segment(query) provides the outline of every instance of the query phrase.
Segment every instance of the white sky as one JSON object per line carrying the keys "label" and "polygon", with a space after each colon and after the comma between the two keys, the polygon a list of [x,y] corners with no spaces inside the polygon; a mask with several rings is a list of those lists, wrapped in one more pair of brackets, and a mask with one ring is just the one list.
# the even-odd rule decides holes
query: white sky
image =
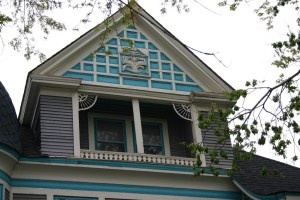
{"label": "white sky", "polygon": [[[263,80],[274,80],[280,72],[270,65],[273,59],[274,53],[270,44],[275,41],[285,38],[290,19],[284,16],[292,16],[288,9],[277,22],[276,22],[277,28],[267,32],[264,22],[260,21],[253,11],[255,7],[248,4],[239,7],[237,11],[233,12],[226,8],[221,8],[217,6],[217,1],[208,1],[199,0],[197,1],[219,14],[215,14],[199,5],[194,1],[189,1],[191,12],[178,14],[175,8],[168,7],[167,14],[163,15],[160,14],[161,0],[138,0],[139,4],[169,31],[185,44],[196,49],[206,52],[218,52],[217,56],[228,67],[225,67],[217,61],[214,57],[196,53],[200,58],[228,83],[237,89],[243,87],[246,81],[254,79]],[[27,62],[22,53],[14,51],[8,44],[9,40],[13,34],[13,25],[4,30],[1,36],[5,45],[0,43],[0,79],[9,93],[15,106],[16,111],[18,115],[21,102],[27,74],[31,70],[39,64],[37,57]],[[68,31],[55,33],[51,33],[46,41],[36,34],[37,46],[49,57],[64,47],[104,19],[102,16],[95,12],[92,22],[86,25],[79,25],[80,31],[76,32],[71,30],[84,16],[85,12],[64,10],[55,14],[56,17],[62,19],[67,25]],[[259,150],[257,153],[276,159],[270,150],[270,146]],[[299,160],[296,166],[300,167]]]}

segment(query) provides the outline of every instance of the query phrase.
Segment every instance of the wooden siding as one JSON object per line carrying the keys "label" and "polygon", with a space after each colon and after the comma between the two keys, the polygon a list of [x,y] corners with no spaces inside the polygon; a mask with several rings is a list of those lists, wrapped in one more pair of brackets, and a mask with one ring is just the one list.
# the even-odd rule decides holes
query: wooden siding
{"label": "wooden siding", "polygon": [[22,194],[14,193],[13,196],[13,200],[46,200],[47,198],[47,196],[46,195],[32,194]]}
{"label": "wooden siding", "polygon": [[4,200],[10,200],[10,191],[6,189],[5,190]]}
{"label": "wooden siding", "polygon": [[[176,114],[171,105],[163,105],[144,103],[140,103],[141,117],[150,118],[155,118],[164,119],[167,121],[169,137],[171,156],[188,157],[190,155],[182,143],[183,142],[191,142],[192,135],[191,124],[190,122],[181,118]],[[99,99],[95,105],[91,109],[84,111],[80,111],[79,115],[80,123],[80,140],[81,149],[88,149],[88,112],[95,113],[101,113],[105,114],[118,115],[133,116],[132,108],[132,104],[128,101],[124,101],[108,100]]]}
{"label": "wooden siding", "polygon": [[72,97],[68,97],[46,96],[42,95],[40,98],[40,118],[41,140],[41,153],[53,156],[72,156],[74,151],[73,132],[73,122],[72,101]]}

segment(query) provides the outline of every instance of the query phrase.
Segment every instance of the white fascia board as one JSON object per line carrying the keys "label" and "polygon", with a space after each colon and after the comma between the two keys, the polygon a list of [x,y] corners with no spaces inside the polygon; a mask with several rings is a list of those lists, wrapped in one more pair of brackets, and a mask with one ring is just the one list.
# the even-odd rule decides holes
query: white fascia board
{"label": "white fascia board", "polygon": [[[190,73],[191,78],[197,79],[195,81],[199,83],[203,88],[206,91],[220,92],[227,91],[232,91],[232,88],[223,80],[219,77],[202,61],[195,55],[179,42],[162,31],[166,29],[153,20],[147,13],[143,12],[142,14],[149,20],[147,20],[141,17],[138,17],[138,21],[141,21],[137,24],[149,33],[148,37],[150,37],[155,41],[160,41],[155,44],[174,58],[180,65],[185,67]],[[163,30],[161,30],[155,26],[159,27]]]}
{"label": "white fascia board", "polygon": [[224,94],[208,92],[200,92],[192,91],[189,96],[191,103],[198,105],[205,106],[209,108],[210,108],[211,104],[214,103],[223,108],[229,108],[235,105],[236,103],[236,101],[232,101],[228,100]]}

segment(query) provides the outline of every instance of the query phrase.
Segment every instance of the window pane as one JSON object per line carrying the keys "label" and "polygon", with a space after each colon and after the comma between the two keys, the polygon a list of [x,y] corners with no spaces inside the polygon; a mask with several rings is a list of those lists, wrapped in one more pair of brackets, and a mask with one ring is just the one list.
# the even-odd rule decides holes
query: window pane
{"label": "window pane", "polygon": [[98,120],[97,123],[97,136],[98,141],[104,141],[111,142],[113,141],[122,142],[124,141],[123,134],[124,130],[123,129],[123,123],[121,122],[116,121],[112,121]]}
{"label": "window pane", "polygon": [[162,151],[162,147],[160,146],[152,146],[144,145],[144,153],[147,154],[161,155],[163,154]]}
{"label": "window pane", "polygon": [[103,151],[108,151],[121,152],[125,152],[124,144],[110,143],[103,143],[99,142],[101,143],[97,143],[97,149]]}
{"label": "window pane", "polygon": [[147,145],[162,145],[161,136],[161,129],[160,125],[156,124],[142,124],[143,140],[144,144]]}

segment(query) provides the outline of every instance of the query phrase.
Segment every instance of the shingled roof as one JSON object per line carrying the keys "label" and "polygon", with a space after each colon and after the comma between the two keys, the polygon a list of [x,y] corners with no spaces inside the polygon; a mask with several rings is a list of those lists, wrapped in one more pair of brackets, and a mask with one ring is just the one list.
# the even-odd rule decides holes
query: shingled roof
{"label": "shingled roof", "polygon": [[[294,192],[299,193],[300,191],[300,168],[299,168],[257,155],[253,155],[251,160],[241,161],[239,162],[240,172],[233,175],[233,180],[235,181],[245,189],[259,195],[271,195],[289,192],[294,194]],[[260,174],[262,168],[266,168],[268,173],[265,177]],[[274,170],[279,172],[279,174],[274,176]]]}
{"label": "shingled roof", "polygon": [[18,132],[19,125],[16,114],[15,110],[10,97],[8,93],[3,85],[1,81],[0,82],[0,143],[6,145],[19,152],[20,154],[22,151],[21,144]]}

